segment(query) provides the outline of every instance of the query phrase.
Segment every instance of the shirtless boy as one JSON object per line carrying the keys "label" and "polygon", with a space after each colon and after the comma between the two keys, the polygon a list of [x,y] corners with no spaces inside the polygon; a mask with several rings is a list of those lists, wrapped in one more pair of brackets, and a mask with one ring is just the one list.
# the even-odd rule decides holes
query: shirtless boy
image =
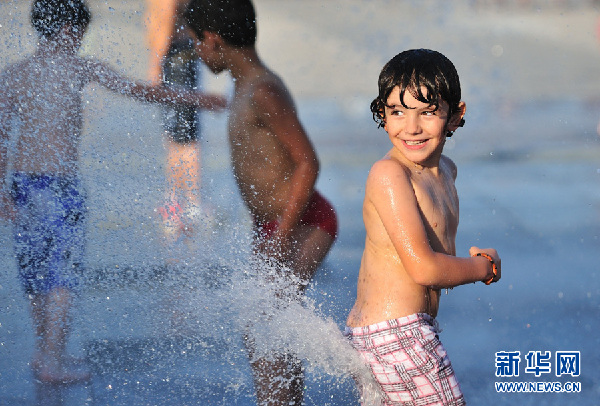
{"label": "shirtless boy", "polygon": [[459,204],[455,184],[458,167],[442,151],[446,140],[463,122],[466,106],[462,101],[459,78],[454,66],[446,57],[435,51],[421,49],[402,52],[389,61],[379,75],[379,96],[370,104],[374,117],[386,131],[392,144],[391,150],[372,166],[367,179],[363,210],[366,238],[358,279],[357,298],[347,320],[346,334],[369,366],[384,392],[384,405],[418,404],[423,405],[464,405],[465,401],[445,350],[439,340],[436,318],[440,300],[440,290],[478,281],[497,282],[500,278],[500,259],[496,250],[471,247],[468,258],[456,257],[455,241],[459,216]]}
{"label": "shirtless boy", "polygon": [[[205,108],[224,107],[226,101],[222,97],[180,92],[138,84],[124,78],[104,64],[76,55],[90,20],[90,11],[84,1],[35,0],[32,7],[31,23],[39,35],[38,47],[34,54],[7,68],[0,76],[0,216],[14,221],[15,252],[21,281],[30,302],[37,339],[37,346],[32,364],[37,379],[47,383],[68,383],[87,379],[90,373],[84,368],[75,367],[65,352],[65,348],[69,324],[69,313],[78,283],[77,275],[82,267],[86,207],[84,194],[78,176],[78,150],[82,129],[83,113],[82,90],[87,83],[96,82],[113,91],[143,100],[168,103],[178,102]],[[13,132],[16,139],[9,151],[8,140]]]}
{"label": "shirtless boy", "polygon": [[[199,55],[214,74],[228,70],[235,81],[235,94],[232,102],[228,130],[234,173],[243,199],[253,217],[256,238],[255,249],[260,255],[285,263],[299,280],[298,291],[302,292],[333,244],[337,231],[337,222],[334,209],[314,188],[319,168],[315,151],[297,116],[292,98],[282,80],[264,65],[255,49],[256,33],[255,12],[250,0],[192,0],[187,13],[189,26],[194,30],[198,40],[196,47]],[[302,401],[303,374],[298,361],[286,362],[290,357],[282,354],[279,360],[255,359],[249,339],[249,345],[258,401],[262,405],[300,405]]]}

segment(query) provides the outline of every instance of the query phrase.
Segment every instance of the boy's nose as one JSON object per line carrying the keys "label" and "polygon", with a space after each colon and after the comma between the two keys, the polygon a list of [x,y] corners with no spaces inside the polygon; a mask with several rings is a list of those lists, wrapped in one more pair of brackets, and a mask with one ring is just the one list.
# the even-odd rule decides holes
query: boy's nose
{"label": "boy's nose", "polygon": [[419,133],[421,128],[420,126],[419,117],[409,116],[406,120],[405,132],[409,134],[417,134]]}

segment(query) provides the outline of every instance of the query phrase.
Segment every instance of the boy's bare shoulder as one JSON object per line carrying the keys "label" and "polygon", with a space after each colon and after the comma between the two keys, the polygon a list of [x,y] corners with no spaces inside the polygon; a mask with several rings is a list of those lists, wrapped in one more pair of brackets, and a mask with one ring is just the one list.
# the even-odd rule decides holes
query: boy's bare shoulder
{"label": "boy's bare shoulder", "polygon": [[56,67],[68,69],[67,72],[76,71],[78,72],[83,70],[96,69],[103,64],[90,58],[74,55],[61,58],[51,58],[45,59],[36,54],[22,59],[7,66],[0,74],[4,85],[16,85],[16,82],[10,83],[10,81],[14,81],[23,80],[32,75],[38,76],[45,71],[51,69],[53,73],[59,73],[62,71]]}
{"label": "boy's bare shoulder", "polygon": [[442,155],[440,160],[440,164],[443,165],[444,169],[448,170],[454,180],[457,176],[457,166],[453,161],[453,160],[448,157],[444,155]]}
{"label": "boy's bare shoulder", "polygon": [[0,92],[3,98],[14,97],[26,89],[28,84],[31,82],[31,77],[38,69],[35,68],[33,58],[27,56],[27,58],[19,60],[5,67],[0,74]]}
{"label": "boy's bare shoulder", "polygon": [[387,155],[385,157],[375,162],[372,166],[367,179],[367,193],[371,193],[379,191],[386,192],[386,193],[394,189],[403,189],[412,190],[413,188],[410,175],[410,169],[401,162]]}
{"label": "boy's bare shoulder", "polygon": [[409,178],[410,174],[410,170],[406,164],[395,158],[388,153],[383,157],[377,161],[372,165],[370,173],[373,173],[377,175],[393,174],[398,175],[402,174]]}
{"label": "boy's bare shoulder", "polygon": [[252,101],[262,105],[266,103],[275,103],[282,107],[288,104],[292,104],[292,99],[290,94],[282,79],[272,72],[267,70],[253,81],[252,88]]}

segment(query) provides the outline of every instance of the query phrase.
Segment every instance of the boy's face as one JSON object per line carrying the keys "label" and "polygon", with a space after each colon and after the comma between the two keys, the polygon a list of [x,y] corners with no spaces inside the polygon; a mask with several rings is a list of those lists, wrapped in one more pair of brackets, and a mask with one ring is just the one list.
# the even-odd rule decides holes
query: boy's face
{"label": "boy's face", "polygon": [[195,45],[195,50],[197,54],[202,61],[214,74],[219,74],[228,68],[223,61],[223,55],[221,51],[221,44],[222,40],[215,34],[208,32],[204,32],[203,38],[199,40],[196,35],[194,39]]}
{"label": "boy's face", "polygon": [[[437,166],[439,162],[448,131],[453,131],[457,128],[454,124],[457,116],[464,116],[464,103],[461,102],[461,107],[456,115],[449,120],[448,114],[450,105],[441,99],[438,108],[418,100],[407,89],[404,94],[404,106],[400,101],[400,88],[396,86],[388,98],[384,112],[384,127],[395,149],[410,161],[423,166]],[[422,90],[426,96],[426,88]]]}

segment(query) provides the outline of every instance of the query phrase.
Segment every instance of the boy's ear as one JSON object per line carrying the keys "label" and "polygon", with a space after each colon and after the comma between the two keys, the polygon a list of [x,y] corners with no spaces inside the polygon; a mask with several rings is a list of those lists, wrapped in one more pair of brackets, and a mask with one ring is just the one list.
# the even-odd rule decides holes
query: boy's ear
{"label": "boy's ear", "polygon": [[387,125],[385,113],[385,109],[381,109],[377,111],[376,115],[379,121],[377,122],[379,123],[378,128],[383,128],[387,131],[386,125]]}
{"label": "boy's ear", "polygon": [[205,31],[203,31],[203,38],[204,36],[203,42],[209,49],[213,49],[213,50],[221,48],[224,44],[224,42],[220,35],[213,32]]}
{"label": "boy's ear", "polygon": [[447,127],[447,131],[453,132],[460,127],[462,127],[464,123],[463,119],[466,112],[466,104],[461,101],[458,106],[457,111],[453,113],[448,122]]}
{"label": "boy's ear", "polygon": [[385,104],[379,101],[379,99],[378,98],[376,114],[375,112],[374,117],[375,120],[378,124],[378,128],[383,128],[387,131],[386,125],[387,125],[385,113]]}
{"label": "boy's ear", "polygon": [[67,39],[70,41],[81,41],[85,33],[83,29],[79,27],[73,25],[69,23],[70,24],[66,24],[60,28],[57,38]]}

